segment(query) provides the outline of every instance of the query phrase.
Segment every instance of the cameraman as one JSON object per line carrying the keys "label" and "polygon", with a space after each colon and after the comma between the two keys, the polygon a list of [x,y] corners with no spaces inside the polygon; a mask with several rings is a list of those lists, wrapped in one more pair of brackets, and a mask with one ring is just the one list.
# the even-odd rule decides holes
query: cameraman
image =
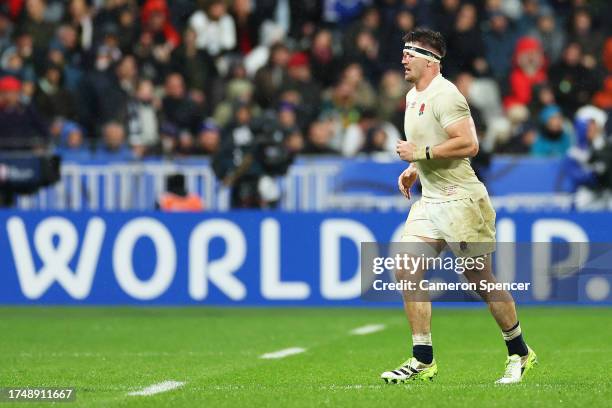
{"label": "cameraman", "polygon": [[223,146],[213,161],[213,169],[218,178],[222,180],[224,184],[231,187],[231,208],[273,208],[277,206],[281,197],[280,190],[274,177],[285,175],[289,167],[293,162],[295,155],[302,147],[301,134],[297,128],[283,129],[274,115],[267,114],[257,119],[251,119],[249,105],[240,104],[236,111],[234,122],[226,129]]}

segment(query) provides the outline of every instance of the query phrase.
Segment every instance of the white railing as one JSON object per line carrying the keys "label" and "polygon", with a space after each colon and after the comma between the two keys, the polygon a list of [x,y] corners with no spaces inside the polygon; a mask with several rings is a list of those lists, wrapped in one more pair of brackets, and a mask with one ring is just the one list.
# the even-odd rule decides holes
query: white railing
{"label": "white railing", "polygon": [[199,194],[204,200],[207,206],[212,209],[227,209],[228,195],[225,188],[218,186],[213,173],[209,166],[191,165],[177,165],[170,163],[119,163],[103,165],[85,165],[66,163],[61,167],[61,180],[53,186],[40,190],[36,195],[19,197],[18,204],[19,209],[112,211],[117,210],[143,210],[155,208],[155,201],[164,190],[166,176],[179,171],[185,175],[188,190]]}
{"label": "white railing", "polygon": [[[64,163],[61,169],[61,180],[51,187],[40,190],[37,194],[19,197],[17,207],[23,210],[78,210],[104,211],[127,210],[148,210],[154,208],[156,200],[165,189],[165,178],[170,174],[179,172],[185,175],[188,190],[200,195],[205,202],[208,210],[224,211],[229,209],[230,190],[218,182],[210,166],[203,164],[158,163],[117,163],[100,165]],[[291,167],[287,176],[278,179],[283,193],[281,208],[291,211],[322,211],[327,208],[326,201],[332,192],[332,181],[340,168],[336,165],[311,164]]]}
{"label": "white railing", "polygon": [[[102,211],[149,210],[154,208],[156,200],[164,190],[166,175],[179,172],[185,175],[188,191],[199,194],[204,200],[209,211],[225,211],[229,209],[230,191],[218,182],[210,166],[205,163],[191,164],[178,164],[161,162],[149,163],[144,162],[97,165],[66,163],[62,165],[60,182],[33,195],[18,197],[18,208],[25,210],[81,210]],[[364,210],[371,211],[407,210],[415,199],[408,201],[398,194],[380,196],[367,193],[343,193],[337,183],[337,177],[341,169],[341,164],[335,163],[305,162],[291,167],[287,176],[277,178],[283,194],[280,205],[281,209],[289,211],[312,211],[316,212],[333,210],[346,211]],[[572,208],[573,194],[521,194],[492,197],[494,207],[512,212],[519,210],[535,211],[551,209],[565,211]]]}

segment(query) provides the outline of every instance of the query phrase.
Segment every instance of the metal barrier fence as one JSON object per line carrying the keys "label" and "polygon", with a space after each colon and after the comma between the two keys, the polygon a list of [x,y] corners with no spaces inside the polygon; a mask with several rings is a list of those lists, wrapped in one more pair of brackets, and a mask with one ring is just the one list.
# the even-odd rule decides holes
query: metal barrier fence
{"label": "metal barrier fence", "polygon": [[[110,211],[149,210],[154,208],[156,200],[165,189],[165,177],[177,171],[185,175],[188,191],[199,194],[204,200],[208,211],[225,211],[229,209],[230,191],[218,181],[207,162],[199,161],[195,163],[148,162],[133,163],[93,164],[64,163],[61,170],[62,177],[60,182],[33,195],[19,197],[17,207],[23,210],[75,210]],[[291,167],[287,175],[277,179],[282,192],[280,209],[288,211],[312,211],[317,212],[334,210],[347,211],[351,210],[380,211],[407,210],[413,201],[408,201],[396,191],[374,193],[366,191],[346,191],[341,180],[342,163],[331,161],[304,161]],[[493,197],[493,203],[497,209],[503,209],[511,212],[521,210],[533,211],[550,209],[567,211],[572,209],[574,195],[565,193],[544,193],[540,194],[516,194]]]}
{"label": "metal barrier fence", "polygon": [[[229,189],[220,183],[207,163],[189,164],[157,163],[138,163],[86,164],[66,163],[62,165],[60,182],[33,195],[18,197],[18,208],[24,210],[91,210],[95,211],[136,210],[154,209],[156,200],[165,189],[165,177],[178,171],[185,175],[188,190],[201,196],[205,202],[207,210],[224,211],[229,209]],[[318,165],[293,166],[285,177],[279,177],[278,182],[283,192],[281,208],[290,211],[322,211],[326,209],[326,200],[333,186],[331,182],[338,171],[338,165]]]}

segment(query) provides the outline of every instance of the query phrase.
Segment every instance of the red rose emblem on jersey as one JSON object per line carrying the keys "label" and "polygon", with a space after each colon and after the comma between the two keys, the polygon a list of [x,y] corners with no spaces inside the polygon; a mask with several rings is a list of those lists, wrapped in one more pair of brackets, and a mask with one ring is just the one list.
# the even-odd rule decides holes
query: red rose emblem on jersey
{"label": "red rose emblem on jersey", "polygon": [[420,107],[418,115],[421,116],[424,112],[425,108],[425,104],[423,102]]}

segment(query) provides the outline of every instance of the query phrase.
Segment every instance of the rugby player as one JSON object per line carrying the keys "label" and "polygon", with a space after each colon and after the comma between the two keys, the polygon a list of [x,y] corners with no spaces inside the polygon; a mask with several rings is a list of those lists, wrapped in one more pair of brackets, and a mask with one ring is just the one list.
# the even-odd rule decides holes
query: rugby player
{"label": "rugby player", "polygon": [[[485,186],[477,179],[469,160],[478,153],[478,142],[474,124],[467,102],[454,84],[441,75],[440,64],[446,53],[445,41],[439,32],[419,28],[405,36],[402,63],[405,69],[405,79],[415,85],[406,95],[405,128],[406,141],[398,141],[396,150],[400,158],[411,164],[398,178],[399,189],[409,199],[410,187],[419,177],[422,185],[422,198],[411,206],[405,225],[402,242],[427,246],[437,256],[446,245],[458,256],[469,258],[489,255],[495,250],[495,214]],[[404,309],[412,331],[412,357],[395,369],[382,373],[381,378],[389,383],[402,383],[414,380],[433,380],[438,370],[433,351],[431,329],[431,301],[416,291],[403,291]],[[478,293],[487,302],[490,311],[501,330],[508,352],[503,376],[495,382],[501,384],[518,383],[537,362],[536,353],[525,343],[511,294],[503,290]],[[464,275],[469,282],[497,282],[491,271],[490,255],[481,270],[465,270]],[[426,270],[400,271],[395,272],[398,280],[422,280]]]}

